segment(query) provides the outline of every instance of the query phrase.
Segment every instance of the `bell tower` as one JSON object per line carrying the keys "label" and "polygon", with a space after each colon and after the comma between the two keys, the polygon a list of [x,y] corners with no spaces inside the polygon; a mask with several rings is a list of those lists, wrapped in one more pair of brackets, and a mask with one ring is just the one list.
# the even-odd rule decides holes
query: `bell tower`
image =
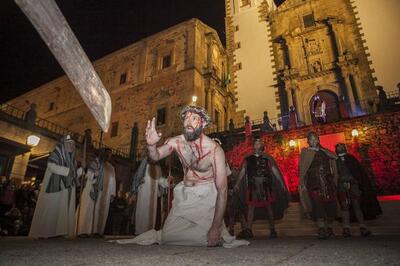
{"label": "bell tower", "polygon": [[230,85],[232,90],[236,92],[238,111],[244,110],[246,114],[253,120],[262,118],[264,111],[267,111],[272,123],[277,123],[276,119],[280,114],[279,95],[275,85],[273,64],[272,43],[269,24],[267,20],[268,14],[275,7],[272,0],[226,0],[226,42],[227,48],[229,69],[231,80]]}

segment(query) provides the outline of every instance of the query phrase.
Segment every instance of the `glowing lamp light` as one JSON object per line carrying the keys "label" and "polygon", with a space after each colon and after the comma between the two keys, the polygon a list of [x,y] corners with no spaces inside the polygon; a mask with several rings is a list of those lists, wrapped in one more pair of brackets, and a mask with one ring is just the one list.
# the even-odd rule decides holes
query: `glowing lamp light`
{"label": "glowing lamp light", "polygon": [[194,103],[194,105],[197,101],[197,96],[193,95],[195,96],[192,96],[192,103]]}
{"label": "glowing lamp light", "polygon": [[34,147],[38,145],[40,141],[40,137],[33,135],[31,135],[27,137],[27,145]]}
{"label": "glowing lamp light", "polygon": [[359,133],[357,129],[353,129],[351,132],[352,137],[358,137],[359,135]]}
{"label": "glowing lamp light", "polygon": [[296,141],[294,140],[290,140],[289,142],[289,146],[292,148],[294,148],[296,145]]}

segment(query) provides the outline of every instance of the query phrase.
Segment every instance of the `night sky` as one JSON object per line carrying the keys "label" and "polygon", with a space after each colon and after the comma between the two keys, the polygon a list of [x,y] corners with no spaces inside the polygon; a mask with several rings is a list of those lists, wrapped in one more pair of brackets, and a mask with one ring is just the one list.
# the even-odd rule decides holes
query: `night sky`
{"label": "night sky", "polygon": [[[224,0],[117,0],[56,0],[58,5],[90,60],[93,61],[148,36],[181,22],[195,17],[217,30],[223,43],[225,42],[224,29],[224,19],[225,13]],[[1,60],[0,79],[0,87],[1,93],[0,102],[4,102],[65,74],[58,63],[27,18],[12,0],[0,0],[0,56]]]}

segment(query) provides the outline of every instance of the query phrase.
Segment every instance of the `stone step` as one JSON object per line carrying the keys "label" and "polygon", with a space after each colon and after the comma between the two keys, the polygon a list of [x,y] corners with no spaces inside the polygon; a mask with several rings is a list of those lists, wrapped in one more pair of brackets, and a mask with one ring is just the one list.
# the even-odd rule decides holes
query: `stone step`
{"label": "stone step", "polygon": [[[315,224],[308,227],[290,228],[283,228],[276,226],[276,230],[280,236],[312,236],[316,235],[317,229]],[[367,225],[371,231],[373,235],[400,235],[400,226],[384,226],[376,227]],[[256,237],[261,236],[269,236],[269,228],[266,223],[264,227],[253,227],[253,232]],[[339,225],[333,226],[334,234],[341,236],[343,228]],[[351,229],[352,235],[360,235],[358,226],[352,226]],[[240,226],[235,227],[235,235],[240,233]]]}
{"label": "stone step", "polygon": [[[314,228],[294,229],[282,229],[276,228],[278,235],[282,237],[284,236],[288,236],[292,237],[297,236],[317,236],[317,229],[315,226]],[[377,228],[369,227],[369,229],[372,233],[372,235],[400,235],[399,227],[393,227]],[[265,230],[253,230],[255,237],[266,237],[270,235],[269,229],[266,228]],[[360,236],[359,227],[351,227],[351,234],[354,236]],[[333,229],[336,236],[342,236],[342,228],[338,228],[334,227]],[[240,231],[235,230],[235,234],[238,234]]]}
{"label": "stone step", "polygon": [[[307,236],[316,235],[317,228],[315,223],[313,221],[303,218],[300,203],[290,203],[289,208],[285,211],[285,215],[283,219],[279,221],[276,221],[276,230],[280,236]],[[383,212],[381,216],[374,220],[366,221],[366,224],[374,235],[400,235],[400,200],[387,200],[379,201]],[[253,223],[253,232],[256,237],[263,237],[269,235],[269,228],[268,221],[264,220],[258,220]],[[342,235],[342,224],[336,221],[333,224],[333,229],[336,235]],[[351,229],[352,235],[359,236],[359,229],[356,223],[353,223]],[[239,233],[241,229],[239,223],[235,225],[235,234]]]}

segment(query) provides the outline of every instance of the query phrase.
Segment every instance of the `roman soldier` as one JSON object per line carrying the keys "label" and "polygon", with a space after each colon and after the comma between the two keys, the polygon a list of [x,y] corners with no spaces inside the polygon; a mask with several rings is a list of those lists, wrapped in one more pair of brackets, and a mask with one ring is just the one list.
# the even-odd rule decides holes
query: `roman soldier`
{"label": "roman soldier", "polygon": [[363,236],[367,236],[371,234],[364,223],[364,219],[369,219],[374,218],[378,215],[383,214],[376,196],[376,191],[374,182],[370,179],[357,159],[352,155],[348,153],[345,144],[339,142],[335,147],[338,158],[336,161],[338,172],[338,197],[341,207],[342,212],[343,232],[343,237],[350,237],[350,210],[352,209],[359,224],[360,230],[360,234]]}
{"label": "roman soldier", "polygon": [[239,235],[240,238],[253,238],[252,226],[255,208],[261,208],[265,210],[268,217],[270,228],[270,238],[276,238],[277,234],[275,230],[275,220],[283,218],[283,212],[288,206],[288,190],[284,181],[281,173],[275,161],[270,155],[263,153],[264,146],[261,140],[257,139],[254,143],[254,153],[247,157],[245,159],[236,184],[236,191],[238,191],[241,180],[246,176],[247,178],[247,183],[246,202],[248,206],[247,224],[246,228]]}
{"label": "roman soldier", "polygon": [[310,132],[307,137],[309,147],[305,148],[301,151],[299,167],[299,176],[300,180],[299,191],[301,201],[303,208],[306,213],[311,215],[313,219],[317,221],[318,229],[318,235],[320,239],[325,239],[334,235],[331,224],[336,217],[336,185],[337,181],[336,160],[335,154],[324,148],[320,145],[319,136],[314,132]]}

